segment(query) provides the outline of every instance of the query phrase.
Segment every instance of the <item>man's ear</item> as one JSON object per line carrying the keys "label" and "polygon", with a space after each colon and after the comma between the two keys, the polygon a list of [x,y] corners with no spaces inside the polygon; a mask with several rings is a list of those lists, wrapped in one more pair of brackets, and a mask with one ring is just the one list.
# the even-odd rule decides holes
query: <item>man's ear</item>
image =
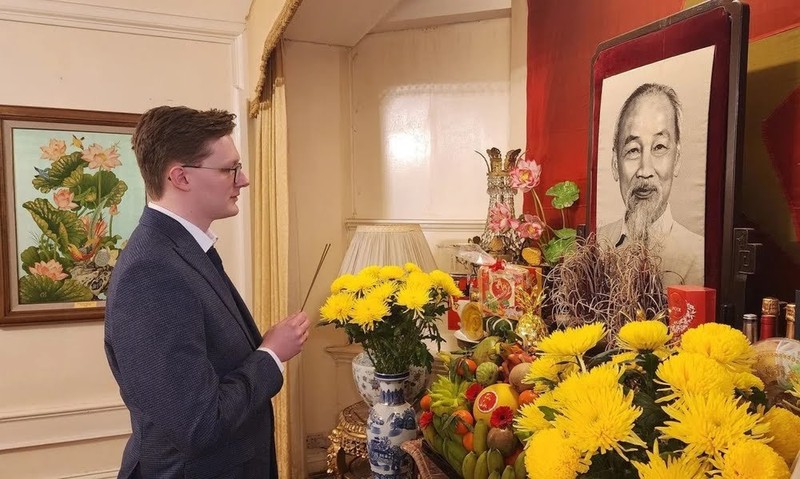
{"label": "man's ear", "polygon": [[167,173],[168,175],[168,181],[176,188],[183,191],[188,191],[190,188],[188,177],[185,175],[186,169],[179,165],[175,165],[170,167]]}
{"label": "man's ear", "polygon": [[679,173],[681,165],[681,153],[680,144],[676,144],[676,154],[675,165],[673,169],[673,177],[677,177]]}
{"label": "man's ear", "polygon": [[618,164],[618,162],[616,152],[612,152],[612,174],[615,182],[619,181]]}

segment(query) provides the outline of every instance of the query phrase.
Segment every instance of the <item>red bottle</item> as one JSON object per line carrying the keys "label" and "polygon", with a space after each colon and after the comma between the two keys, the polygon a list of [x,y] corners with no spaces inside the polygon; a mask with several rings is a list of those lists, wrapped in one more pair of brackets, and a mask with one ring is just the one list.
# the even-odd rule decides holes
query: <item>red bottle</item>
{"label": "red bottle", "polygon": [[769,314],[762,314],[760,324],[760,331],[759,340],[762,340],[773,337],[777,334],[776,333],[775,315]]}

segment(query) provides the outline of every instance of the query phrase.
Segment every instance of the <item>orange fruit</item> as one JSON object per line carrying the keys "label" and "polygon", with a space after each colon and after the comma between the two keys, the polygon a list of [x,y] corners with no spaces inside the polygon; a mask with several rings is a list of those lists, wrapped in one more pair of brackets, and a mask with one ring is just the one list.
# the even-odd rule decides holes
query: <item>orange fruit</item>
{"label": "orange fruit", "polygon": [[472,431],[465,433],[462,439],[462,444],[466,450],[470,452],[474,451],[474,435]]}
{"label": "orange fruit", "polygon": [[452,414],[456,416],[455,420],[454,418],[455,423],[456,433],[460,435],[464,435],[470,431],[471,427],[474,423],[474,419],[471,413],[466,410],[461,409],[457,410]]}
{"label": "orange fruit", "polygon": [[432,401],[432,397],[428,394],[425,394],[420,400],[420,405],[421,409],[425,411],[429,411],[431,406]]}
{"label": "orange fruit", "polygon": [[525,390],[520,393],[518,397],[518,401],[520,406],[528,404],[534,402],[538,398],[538,394],[531,390]]}

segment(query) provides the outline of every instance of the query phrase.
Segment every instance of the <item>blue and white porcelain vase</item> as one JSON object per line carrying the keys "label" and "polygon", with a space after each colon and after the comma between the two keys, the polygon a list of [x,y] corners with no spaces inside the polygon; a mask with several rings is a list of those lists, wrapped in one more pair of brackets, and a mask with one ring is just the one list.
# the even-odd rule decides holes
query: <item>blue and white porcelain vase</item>
{"label": "blue and white porcelain vase", "polygon": [[408,378],[409,372],[397,374],[385,374],[376,372],[375,376],[379,383],[380,395],[379,401],[371,406],[369,416],[367,420],[367,449],[371,470],[375,479],[411,479],[413,475],[413,459],[399,447],[403,442],[415,439],[417,435],[417,425],[414,411],[411,405],[405,401],[403,383]]}

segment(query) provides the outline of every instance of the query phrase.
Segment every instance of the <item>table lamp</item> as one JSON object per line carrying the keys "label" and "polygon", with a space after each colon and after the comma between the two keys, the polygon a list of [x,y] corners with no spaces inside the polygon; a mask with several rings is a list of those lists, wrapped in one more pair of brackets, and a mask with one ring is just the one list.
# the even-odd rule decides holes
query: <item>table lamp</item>
{"label": "table lamp", "polygon": [[432,252],[419,224],[387,224],[383,225],[361,225],[357,227],[341,265],[338,275],[347,274],[356,274],[364,268],[373,265],[381,266],[394,265],[402,266],[406,263],[411,262],[417,265],[422,271],[429,272],[437,268]]}

